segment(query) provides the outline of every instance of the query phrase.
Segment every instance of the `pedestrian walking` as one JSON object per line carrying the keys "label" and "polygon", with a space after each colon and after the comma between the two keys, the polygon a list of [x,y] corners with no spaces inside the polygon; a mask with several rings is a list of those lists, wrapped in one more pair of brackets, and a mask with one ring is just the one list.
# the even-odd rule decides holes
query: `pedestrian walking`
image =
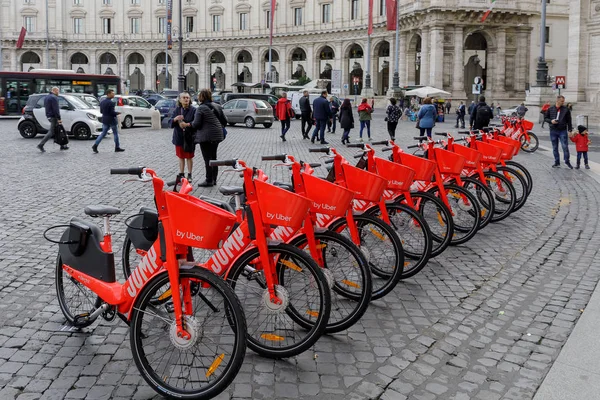
{"label": "pedestrian walking", "polygon": [[102,121],[103,125],[102,132],[98,137],[92,147],[93,153],[98,153],[98,147],[110,128],[112,130],[115,147],[115,152],[122,152],[125,150],[120,147],[118,131],[118,117],[119,113],[115,111],[115,104],[112,100],[115,95],[113,88],[106,91],[106,97],[100,104],[100,111],[102,115]]}
{"label": "pedestrian walking", "polygon": [[397,104],[397,100],[394,98],[389,98],[390,103],[385,111],[387,116],[385,119],[387,122],[387,129],[391,140],[395,140],[395,135],[398,123],[400,119],[402,114],[402,110],[400,108]]}
{"label": "pedestrian walking", "polygon": [[465,123],[466,107],[462,101],[461,101],[459,106],[457,107],[456,112],[457,116],[455,128],[459,128],[459,124],[461,129],[465,129]]}
{"label": "pedestrian walking", "polygon": [[216,160],[218,146],[224,139],[225,126],[227,125],[227,120],[220,105],[212,102],[212,95],[210,89],[202,89],[198,96],[200,104],[196,110],[192,126],[195,130],[195,142],[199,143],[205,165],[206,175],[206,180],[198,185],[200,187],[210,187],[216,185],[218,171],[218,167],[211,167],[209,164],[210,160]]}
{"label": "pedestrian walking", "polygon": [[523,104],[525,103],[521,103],[519,107],[518,106],[516,112],[518,117],[522,119],[524,118],[526,113],[528,110],[528,108]]}
{"label": "pedestrian walking", "polygon": [[308,136],[313,125],[312,113],[312,109],[310,101],[309,92],[305,90],[302,97],[299,100],[299,105],[301,113],[301,127],[303,139],[309,139],[309,136]]}
{"label": "pedestrian walking", "polygon": [[[45,152],[44,145],[50,138],[54,138],[58,131],[59,127],[62,123],[59,104],[58,100],[59,92],[59,87],[53,87],[50,93],[45,97],[44,102],[45,114],[48,119],[50,123],[50,127],[48,131],[37,147],[43,154]],[[68,146],[64,145],[60,145],[60,150],[67,150]]]}
{"label": "pedestrian walking", "polygon": [[540,116],[541,123],[543,128],[546,121],[545,120],[545,115],[551,105],[550,102],[546,102],[542,107],[541,109]]}
{"label": "pedestrian walking", "polygon": [[446,113],[446,114],[450,114],[451,108],[452,108],[451,99],[450,99],[445,103]]}
{"label": "pedestrian walking", "polygon": [[337,102],[335,100],[333,96],[329,97],[331,111],[332,113],[332,117],[328,122],[327,128],[328,128],[327,132],[330,133],[335,133],[336,127],[336,123],[337,115],[339,110],[339,106]]}
{"label": "pedestrian walking", "polygon": [[472,101],[468,109],[468,111],[470,118],[469,126],[472,127],[473,125],[473,119],[471,117],[472,114],[474,109],[475,109],[476,105],[474,101]]}
{"label": "pedestrian walking", "polygon": [[571,141],[575,143],[576,147],[577,155],[577,161],[575,169],[580,169],[580,163],[582,156],[584,160],[585,169],[590,169],[588,162],[588,156],[589,144],[591,144],[591,141],[588,136],[588,131],[586,126],[579,125],[576,130],[569,133],[569,137]]}
{"label": "pedestrian walking", "polygon": [[371,139],[370,125],[372,118],[373,108],[368,103],[367,98],[363,98],[360,105],[358,106],[358,110],[360,125],[360,129],[359,134],[361,143],[363,140],[363,131],[366,126],[368,138],[370,141]]}
{"label": "pedestrian walking", "polygon": [[290,127],[290,122],[292,114],[294,113],[292,108],[291,103],[287,98],[287,93],[282,91],[282,97],[278,101],[275,108],[275,112],[277,117],[281,123],[282,132],[280,137],[284,143],[286,140],[285,136]]}
{"label": "pedestrian walking", "polygon": [[340,126],[343,129],[342,144],[350,143],[349,136],[350,132],[354,127],[354,119],[353,112],[350,100],[351,99],[345,98],[340,108],[339,114],[339,118]]}
{"label": "pedestrian walking", "polygon": [[492,108],[485,103],[485,96],[479,96],[479,102],[472,112],[471,117],[473,124],[472,129],[476,131],[484,128],[489,126],[489,123],[494,117]]}
{"label": "pedestrian walking", "polygon": [[565,164],[568,168],[573,169],[572,165],[570,163],[570,156],[568,146],[568,132],[573,131],[571,113],[565,105],[565,96],[559,95],[554,106],[549,107],[545,115],[545,120],[550,126],[550,138],[552,143],[555,162],[552,168],[560,168],[560,159],[558,146],[560,141],[563,151]]}
{"label": "pedestrian walking", "polygon": [[[499,102],[496,106],[496,110],[497,112],[496,116],[500,117],[502,109],[500,105],[500,104]],[[493,107],[492,110],[493,112]]]}
{"label": "pedestrian walking", "polygon": [[432,128],[434,127],[437,116],[437,111],[436,107],[432,103],[432,97],[428,97],[424,99],[423,104],[419,110],[417,117],[417,123],[416,127],[420,130],[420,136],[424,136],[426,132],[427,137],[431,138],[432,134]]}
{"label": "pedestrian walking", "polygon": [[193,161],[195,153],[195,138],[194,131],[192,124],[194,120],[196,108],[191,105],[191,95],[187,92],[183,92],[179,96],[177,106],[173,113],[175,116],[172,120],[171,126],[173,129],[172,143],[175,145],[176,155],[178,159],[179,169],[179,177],[183,178],[185,175],[185,169],[186,163],[188,172],[187,178],[190,183],[192,182]]}
{"label": "pedestrian walking", "polygon": [[324,90],[319,97],[314,100],[313,105],[313,115],[316,121],[316,125],[311,138],[311,142],[314,143],[315,139],[319,139],[321,144],[330,144],[325,141],[324,135],[327,124],[332,115],[331,112],[331,108],[329,102],[327,98],[328,91]]}

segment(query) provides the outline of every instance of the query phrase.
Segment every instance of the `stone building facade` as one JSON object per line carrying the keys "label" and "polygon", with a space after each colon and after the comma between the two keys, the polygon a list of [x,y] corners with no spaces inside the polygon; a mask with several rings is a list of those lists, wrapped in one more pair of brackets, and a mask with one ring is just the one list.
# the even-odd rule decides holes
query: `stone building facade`
{"label": "stone building facade", "polygon": [[[367,0],[276,0],[271,76],[267,78],[270,0],[182,0],[184,69],[187,87],[230,89],[235,82],[256,83],[266,78],[282,83],[305,76],[313,80],[330,78],[332,70],[341,70],[343,84],[349,85],[346,94],[353,94],[353,82],[357,79],[360,92],[370,69],[374,92],[383,96],[391,85],[394,69],[394,50],[395,32],[386,30],[385,0],[374,0],[374,32],[367,50]],[[46,31],[46,0],[0,0],[0,50],[4,69],[20,71],[32,68],[58,68],[98,74],[113,73],[130,82],[130,89],[158,89],[176,86],[176,80],[170,74],[179,70],[178,45],[175,38],[166,69],[164,21],[166,16],[166,0],[48,0],[48,35]],[[470,98],[473,78],[481,75],[485,82],[485,93],[494,100],[522,99],[527,86],[535,81],[535,59],[539,53],[539,0],[497,0],[493,12],[485,23],[479,23],[482,14],[489,6],[489,0],[400,0],[399,76],[401,86],[430,85],[450,91],[454,98]],[[550,42],[547,52],[552,75],[566,74],[567,50],[563,48],[569,17],[568,0],[553,0],[549,6]],[[21,26],[27,26],[28,32],[23,48],[18,50],[15,46]],[[174,0],[173,16],[179,15],[178,1]],[[174,16],[173,23],[178,28],[178,19]]]}

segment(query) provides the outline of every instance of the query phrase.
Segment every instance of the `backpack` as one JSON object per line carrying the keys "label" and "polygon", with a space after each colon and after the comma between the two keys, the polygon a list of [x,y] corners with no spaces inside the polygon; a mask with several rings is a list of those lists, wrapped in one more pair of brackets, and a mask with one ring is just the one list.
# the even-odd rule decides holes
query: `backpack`
{"label": "backpack", "polygon": [[490,120],[493,118],[493,113],[491,109],[487,104],[484,104],[476,107],[476,121],[479,125],[483,127],[488,125]]}
{"label": "backpack", "polygon": [[57,145],[63,146],[68,145],[69,141],[67,134],[62,124],[57,126],[56,131],[54,134],[54,143],[59,144]]}

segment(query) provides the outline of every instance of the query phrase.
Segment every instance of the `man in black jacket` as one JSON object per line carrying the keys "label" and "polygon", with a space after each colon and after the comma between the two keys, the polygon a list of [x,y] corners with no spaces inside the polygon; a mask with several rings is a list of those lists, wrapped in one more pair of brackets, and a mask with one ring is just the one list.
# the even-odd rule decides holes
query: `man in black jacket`
{"label": "man in black jacket", "polygon": [[490,121],[493,117],[493,110],[489,107],[485,101],[486,100],[484,96],[479,96],[479,103],[474,108],[471,115],[471,119],[473,122],[472,130],[479,130],[483,128],[488,127]]}
{"label": "man in black jacket", "polygon": [[301,119],[302,123],[301,127],[302,131],[303,139],[309,139],[308,135],[312,127],[312,110],[310,102],[309,93],[307,90],[305,90],[302,97],[299,100],[299,105],[301,113]]}
{"label": "man in black jacket", "polygon": [[[45,112],[46,116],[50,122],[50,129],[39,144],[38,144],[37,148],[43,153],[45,152],[44,147],[45,143],[57,133],[58,126],[62,124],[59,105],[58,101],[59,89],[58,87],[53,87],[50,94],[46,96],[44,100],[44,104]],[[62,150],[67,150],[68,148],[65,144],[59,148]]]}
{"label": "man in black jacket", "polygon": [[550,136],[552,144],[555,161],[553,168],[560,168],[560,159],[558,147],[559,141],[560,141],[563,151],[565,164],[568,168],[573,169],[572,165],[570,163],[570,156],[568,146],[568,132],[573,130],[571,114],[569,109],[564,104],[565,100],[564,96],[559,95],[554,106],[549,107],[545,114],[545,120],[550,126]]}
{"label": "man in black jacket", "polygon": [[311,138],[311,142],[314,143],[316,139],[319,139],[321,144],[328,144],[324,138],[325,128],[329,119],[332,117],[332,113],[329,101],[327,99],[327,91],[325,90],[321,92],[321,96],[314,100],[313,105],[313,109],[314,117],[316,120],[316,126],[314,130]]}
{"label": "man in black jacket", "polygon": [[93,153],[98,153],[98,146],[106,135],[109,129],[112,129],[115,146],[115,152],[122,152],[125,150],[120,147],[118,132],[118,117],[119,113],[115,111],[115,104],[112,99],[115,97],[114,90],[108,89],[106,93],[106,97],[100,104],[100,111],[102,115],[102,119],[103,127],[101,135],[96,140],[92,147]]}

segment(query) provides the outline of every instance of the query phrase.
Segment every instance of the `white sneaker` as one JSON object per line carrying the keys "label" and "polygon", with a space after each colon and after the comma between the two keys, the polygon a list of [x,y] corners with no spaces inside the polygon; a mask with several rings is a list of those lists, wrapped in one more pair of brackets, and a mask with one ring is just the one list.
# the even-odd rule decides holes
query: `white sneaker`
{"label": "white sneaker", "polygon": [[362,142],[363,142],[363,138],[360,138],[359,141]]}
{"label": "white sneaker", "polygon": [[368,141],[372,141],[372,137],[371,139],[369,136]]}

